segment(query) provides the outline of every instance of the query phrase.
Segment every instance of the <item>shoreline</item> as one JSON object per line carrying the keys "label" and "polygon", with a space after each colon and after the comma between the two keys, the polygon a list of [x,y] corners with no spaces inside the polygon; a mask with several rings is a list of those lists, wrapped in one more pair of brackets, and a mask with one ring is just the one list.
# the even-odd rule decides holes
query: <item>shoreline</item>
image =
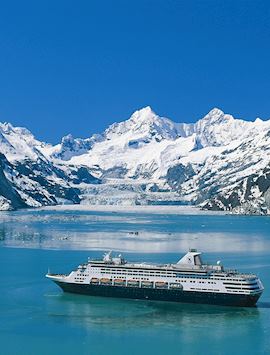
{"label": "shoreline", "polygon": [[203,210],[198,207],[194,206],[180,206],[148,205],[144,206],[138,205],[139,206],[109,205],[58,205],[56,206],[49,206],[36,208],[35,210],[44,211],[48,210],[51,211],[84,211],[103,212],[126,213],[142,213],[165,214],[170,214],[193,215],[224,215],[228,214],[224,211],[215,211]]}

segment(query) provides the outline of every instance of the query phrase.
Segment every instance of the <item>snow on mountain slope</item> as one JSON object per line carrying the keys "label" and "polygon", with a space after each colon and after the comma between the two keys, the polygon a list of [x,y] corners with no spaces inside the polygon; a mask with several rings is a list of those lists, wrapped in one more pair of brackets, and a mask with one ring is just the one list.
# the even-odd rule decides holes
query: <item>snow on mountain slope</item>
{"label": "snow on mountain slope", "polygon": [[247,138],[254,137],[260,132],[264,131],[270,128],[270,121],[263,121],[258,118],[252,122],[233,118],[233,116],[223,113],[220,109],[215,108],[209,112],[206,116],[194,124],[194,131],[198,137],[198,139],[203,147],[210,146],[226,146],[232,142],[238,140],[242,140]]}
{"label": "snow on mountain slope", "polygon": [[[0,124],[0,151],[6,158],[2,171],[10,187],[21,202],[19,203],[34,206],[52,204],[63,202],[82,203],[134,204],[185,203],[199,204],[210,209],[228,209],[238,213],[246,211],[256,213],[270,213],[270,122],[257,119],[253,122],[236,119],[216,108],[195,123],[175,123],[169,119],[158,116],[149,106],[135,112],[128,120],[112,124],[101,134],[84,139],[74,138],[70,135],[63,137],[62,142],[55,146],[38,141],[28,130],[7,124]],[[9,209],[10,196],[5,196],[0,189],[1,205]]]}
{"label": "snow on mountain slope", "polygon": [[[152,111],[150,106],[135,112],[127,121],[113,124],[104,132],[103,137],[100,141],[95,143],[87,153],[74,156],[70,159],[70,163],[77,165],[81,164],[89,166],[98,166],[103,170],[107,170],[116,167],[121,167],[127,170],[127,177],[136,177],[140,175],[152,175],[156,172],[155,177],[157,178],[163,173],[167,165],[171,163],[171,159],[175,160],[177,158],[196,148],[196,144],[195,137],[191,136],[187,137],[182,137],[178,128],[172,121],[166,118],[161,118]],[[167,154],[171,150],[172,156]]]}
{"label": "snow on mountain slope", "polygon": [[166,168],[172,164],[176,160],[185,155],[189,152],[194,149],[195,145],[194,137],[179,138],[172,142],[167,140],[165,140],[158,142],[154,140],[151,144],[144,144],[137,148],[130,147],[128,144],[129,141],[125,135],[113,140],[109,140],[96,144],[88,153],[81,156],[73,157],[69,162],[75,165],[98,166],[104,171],[111,169],[120,167],[126,171],[125,177],[129,178],[144,177],[145,174],[154,178],[158,178],[164,173],[166,173]]}
{"label": "snow on mountain slope", "polygon": [[175,140],[179,135],[176,125],[170,120],[166,118],[160,118],[149,106],[144,108],[133,113],[131,117],[127,120],[119,123],[112,124],[109,128],[105,130],[105,136],[107,140],[116,139],[123,136],[131,140],[126,143],[132,147],[134,142],[138,139],[138,143],[145,144],[153,141],[159,142],[164,139]]}
{"label": "snow on mountain slope", "polygon": [[[134,180],[143,182],[147,178],[149,184],[156,184],[156,189],[176,191],[182,201],[188,201],[192,203],[203,203],[209,208],[231,209],[238,205],[243,204],[246,199],[253,200],[267,192],[260,189],[256,196],[252,191],[244,191],[242,186],[247,185],[246,180],[254,173],[261,174],[270,162],[268,133],[270,129],[270,122],[257,119],[253,122],[236,119],[218,109],[213,109],[204,117],[194,124],[187,124],[175,123],[168,119],[160,117],[153,112],[149,106],[136,112],[126,121],[113,124],[104,132],[103,137],[99,142],[95,142],[87,153],[71,157],[70,162],[75,165],[97,166],[100,170],[100,176],[117,178],[120,183],[125,181],[127,191]],[[213,204],[213,198],[220,202]],[[234,196],[237,189],[238,197]]]}
{"label": "snow on mountain slope", "polygon": [[[46,205],[51,205],[71,203],[74,204],[80,203],[81,199],[80,197],[81,191],[79,186],[90,184],[99,184],[100,180],[94,177],[88,169],[84,167],[64,166],[57,166],[46,160],[39,158],[34,160],[28,159],[20,160],[9,162],[3,154],[0,154],[0,195],[10,202],[9,209],[24,207],[38,207]],[[7,206],[7,202],[4,200],[3,208]]]}
{"label": "snow on mountain slope", "polygon": [[36,207],[60,203],[79,203],[80,199],[79,195],[80,191],[76,186],[80,183],[89,182],[94,183],[99,183],[99,180],[92,176],[90,171],[83,167],[65,167],[58,166],[45,157],[43,153],[49,151],[52,147],[48,144],[38,141],[34,137],[27,129],[19,127],[14,127],[8,123],[0,123],[0,209],[4,210],[23,207]]}
{"label": "snow on mountain slope", "polygon": [[184,157],[187,161],[191,157],[195,157],[203,162],[208,157],[222,150],[222,148],[234,141],[245,137],[249,137],[249,132],[257,135],[257,129],[264,125],[264,121],[249,122],[234,119],[232,116],[224,114],[221,110],[215,109],[211,110],[206,116],[194,124],[177,124],[166,118],[161,118],[152,111],[149,106],[143,109],[135,112],[128,120],[111,125],[104,133],[103,138],[93,144],[87,153],[79,154],[70,158],[69,162],[75,165],[98,166],[103,170],[113,169],[115,167],[120,167],[126,170],[126,177],[137,177],[145,175],[151,176],[155,179],[162,177],[166,172],[169,166],[176,164]]}
{"label": "snow on mountain slope", "polygon": [[90,138],[85,139],[75,138],[70,134],[63,137],[61,143],[53,147],[47,146],[40,148],[40,150],[43,154],[52,158],[61,160],[66,161],[70,160],[74,156],[81,155],[88,152],[96,142],[102,141],[102,135],[94,135]]}
{"label": "snow on mountain slope", "polygon": [[[217,209],[239,211],[245,211],[255,213],[270,213],[270,201],[266,198],[270,193],[270,127],[269,122],[261,124],[261,131],[241,140],[236,140],[224,147],[218,147],[215,154],[209,155],[202,165],[200,159],[196,160],[196,155],[200,155],[205,148],[191,154],[188,158],[184,158],[180,160],[179,164],[169,169],[166,178],[171,187],[177,189],[182,196],[196,204],[200,204],[209,209]],[[236,209],[240,206],[245,206],[241,209]]]}
{"label": "snow on mountain slope", "polygon": [[[200,173],[198,177],[215,187],[215,197],[219,196],[221,203],[221,208],[227,208],[231,209],[243,204],[247,201],[252,201],[258,204],[260,199],[266,194],[270,187],[270,130],[265,130],[252,137],[246,138],[233,148],[224,151],[214,160],[210,159]],[[213,204],[213,194],[208,192],[210,199]],[[209,173],[210,169],[212,173],[211,178]]]}
{"label": "snow on mountain slope", "polygon": [[41,149],[45,147],[46,144],[35,139],[31,132],[25,128],[19,127],[14,127],[9,123],[0,123],[0,152],[5,155],[7,159],[11,161],[16,160],[22,160],[26,158],[32,159],[34,160],[42,156]]}

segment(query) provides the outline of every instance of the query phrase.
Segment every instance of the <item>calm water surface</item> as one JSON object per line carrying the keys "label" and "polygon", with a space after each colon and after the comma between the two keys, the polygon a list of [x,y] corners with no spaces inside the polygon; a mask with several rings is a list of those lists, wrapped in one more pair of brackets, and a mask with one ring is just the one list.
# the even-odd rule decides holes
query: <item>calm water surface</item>
{"label": "calm water surface", "polygon": [[[217,216],[203,215],[165,215],[146,213],[122,213],[83,211],[21,211],[0,214],[0,268],[1,282],[0,305],[0,354],[109,354],[270,354],[270,217]],[[112,249],[122,251],[127,259],[155,262],[175,262],[189,247],[198,248],[205,252],[204,258],[213,263],[220,259],[227,267],[236,267],[247,272],[256,272],[261,278],[266,289],[256,308],[238,308],[111,299],[64,294],[51,282],[43,277],[49,267],[52,272],[68,272],[89,257],[99,257],[105,250]]]}

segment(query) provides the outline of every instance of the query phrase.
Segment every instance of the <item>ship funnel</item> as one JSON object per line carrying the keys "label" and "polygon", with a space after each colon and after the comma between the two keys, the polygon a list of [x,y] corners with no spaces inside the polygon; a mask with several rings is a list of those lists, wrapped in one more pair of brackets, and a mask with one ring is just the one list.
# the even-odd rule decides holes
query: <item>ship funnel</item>
{"label": "ship funnel", "polygon": [[108,251],[110,252],[104,254],[103,259],[103,261],[108,263],[112,262],[112,255],[111,257],[112,251]]}

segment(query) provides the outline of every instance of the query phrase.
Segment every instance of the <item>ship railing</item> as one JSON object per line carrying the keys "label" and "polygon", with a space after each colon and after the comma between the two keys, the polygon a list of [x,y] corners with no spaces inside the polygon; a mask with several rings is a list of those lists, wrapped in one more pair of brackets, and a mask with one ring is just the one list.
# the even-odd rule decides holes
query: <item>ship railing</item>
{"label": "ship railing", "polygon": [[254,279],[252,278],[256,279],[257,277],[257,275],[250,273],[238,273],[237,276],[246,278],[250,279]]}
{"label": "ship railing", "polygon": [[257,275],[256,275],[252,273],[243,273],[238,271],[234,269],[226,269],[221,272],[217,271],[218,270],[213,270],[213,274],[215,275],[216,273],[219,277],[219,274],[221,274],[228,277],[229,276],[236,278],[253,279],[257,278]]}
{"label": "ship railing", "polygon": [[192,265],[178,264],[180,265],[175,266],[177,265],[171,265],[171,267],[169,268],[163,269],[166,270],[170,270],[171,268],[175,270],[183,269],[192,270],[205,270],[206,268],[202,265]]}

